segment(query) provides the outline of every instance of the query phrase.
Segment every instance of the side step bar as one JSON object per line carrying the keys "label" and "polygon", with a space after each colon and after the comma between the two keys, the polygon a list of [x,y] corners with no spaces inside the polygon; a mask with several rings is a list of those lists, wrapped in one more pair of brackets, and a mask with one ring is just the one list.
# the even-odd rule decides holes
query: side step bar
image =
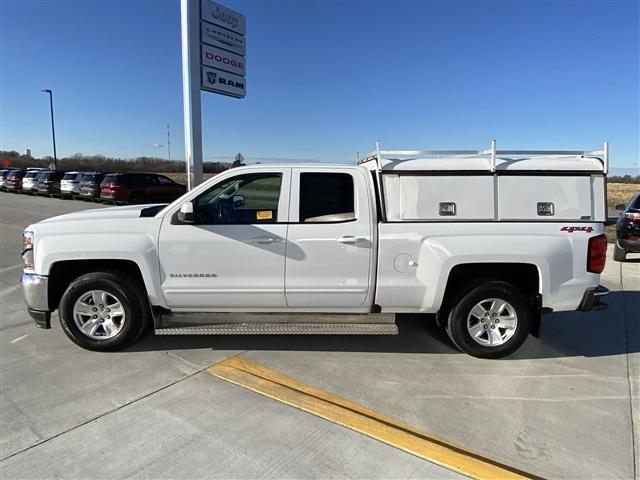
{"label": "side step bar", "polygon": [[273,335],[394,335],[398,333],[397,324],[379,323],[252,323],[220,323],[212,325],[173,327],[155,329],[155,334],[160,335],[262,335],[266,334]]}
{"label": "side step bar", "polygon": [[173,312],[160,315],[154,331],[159,335],[258,335],[263,334],[282,335],[286,334],[297,335],[317,334],[322,335],[392,335],[398,333],[394,314],[371,313],[367,314],[298,313],[260,313],[238,312]]}

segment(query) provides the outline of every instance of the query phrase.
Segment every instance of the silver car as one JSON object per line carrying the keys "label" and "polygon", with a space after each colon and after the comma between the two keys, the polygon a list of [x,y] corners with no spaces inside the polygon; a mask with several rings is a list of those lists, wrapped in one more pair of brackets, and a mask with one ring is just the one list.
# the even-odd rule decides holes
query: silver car
{"label": "silver car", "polygon": [[23,179],[22,186],[22,193],[33,194],[37,193],[39,185],[39,181],[38,177],[44,172],[49,170],[45,169],[39,168],[28,168],[26,173]]}
{"label": "silver car", "polygon": [[71,172],[66,172],[60,184],[60,193],[62,197],[75,197],[79,195],[80,191],[80,182],[85,172],[69,171]]}

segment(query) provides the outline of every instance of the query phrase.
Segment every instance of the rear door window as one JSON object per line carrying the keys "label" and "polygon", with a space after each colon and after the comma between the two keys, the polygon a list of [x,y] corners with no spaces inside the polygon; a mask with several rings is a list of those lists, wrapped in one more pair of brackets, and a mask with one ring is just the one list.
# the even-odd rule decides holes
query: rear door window
{"label": "rear door window", "polygon": [[299,221],[305,223],[350,221],[355,219],[353,176],[347,173],[321,173],[309,172],[300,174],[300,190]]}

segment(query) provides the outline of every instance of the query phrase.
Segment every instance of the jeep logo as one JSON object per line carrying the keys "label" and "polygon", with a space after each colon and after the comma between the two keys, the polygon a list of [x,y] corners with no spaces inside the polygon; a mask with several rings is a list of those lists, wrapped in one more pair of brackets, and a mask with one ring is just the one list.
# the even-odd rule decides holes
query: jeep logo
{"label": "jeep logo", "polygon": [[230,26],[234,30],[238,28],[239,22],[238,18],[232,15],[221,10],[219,6],[216,6],[212,13],[213,18],[217,19],[217,20]]}

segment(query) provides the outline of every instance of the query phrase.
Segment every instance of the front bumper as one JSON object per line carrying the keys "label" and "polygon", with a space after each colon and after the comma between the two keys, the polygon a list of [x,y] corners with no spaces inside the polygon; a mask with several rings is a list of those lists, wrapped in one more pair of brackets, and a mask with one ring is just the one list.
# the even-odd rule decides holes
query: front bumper
{"label": "front bumper", "polygon": [[28,312],[35,321],[37,327],[42,328],[50,328],[50,319],[51,313],[49,309],[48,296],[48,277],[35,274],[25,273],[23,272],[20,283]]}
{"label": "front bumper", "polygon": [[608,308],[608,304],[601,301],[602,298],[610,293],[609,289],[599,284],[597,287],[587,289],[584,294],[581,302],[577,309],[580,311],[604,310]]}

